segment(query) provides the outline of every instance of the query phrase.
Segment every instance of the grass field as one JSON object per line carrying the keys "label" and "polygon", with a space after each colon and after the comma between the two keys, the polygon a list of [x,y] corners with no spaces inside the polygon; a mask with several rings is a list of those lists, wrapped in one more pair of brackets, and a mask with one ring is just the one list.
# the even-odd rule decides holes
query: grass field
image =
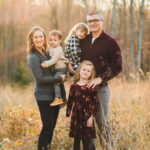
{"label": "grass field", "polygon": [[[150,80],[140,81],[133,82],[129,83],[126,81],[119,79],[114,79],[109,84],[111,91],[111,95],[109,105],[109,115],[110,125],[112,130],[114,142],[114,150],[150,150],[150,91],[149,93],[150,85]],[[1,85],[0,90],[0,150],[37,150],[37,141],[41,126],[40,118],[36,102],[33,96],[33,84],[25,88],[14,86],[16,87],[12,87],[8,85]],[[59,118],[55,130],[52,146],[52,150],[71,150],[72,144],[72,139],[69,138],[68,135],[69,130],[65,126],[65,115],[66,107],[60,110]],[[69,83],[65,83],[67,94],[69,89]]]}

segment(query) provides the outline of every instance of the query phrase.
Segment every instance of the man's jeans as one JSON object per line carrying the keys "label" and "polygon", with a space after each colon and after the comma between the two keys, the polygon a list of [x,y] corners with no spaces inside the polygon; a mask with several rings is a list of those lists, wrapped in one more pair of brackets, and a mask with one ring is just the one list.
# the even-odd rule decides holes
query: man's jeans
{"label": "man's jeans", "polygon": [[111,135],[109,123],[108,118],[108,106],[110,94],[110,91],[108,86],[98,86],[97,90],[98,94],[99,103],[98,107],[99,106],[97,110],[96,121],[98,129],[98,132],[100,144],[102,148],[102,150],[108,150],[112,149],[112,135]]}

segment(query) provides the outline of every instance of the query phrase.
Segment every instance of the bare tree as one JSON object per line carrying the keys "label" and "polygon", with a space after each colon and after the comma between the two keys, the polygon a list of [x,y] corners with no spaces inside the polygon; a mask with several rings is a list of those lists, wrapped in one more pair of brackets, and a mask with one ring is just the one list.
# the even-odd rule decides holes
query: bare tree
{"label": "bare tree", "polygon": [[[8,55],[9,45],[9,41],[8,34],[9,36],[8,25],[8,14],[9,16],[8,11],[8,7],[7,6],[8,0],[3,0],[3,22],[4,22],[2,34],[3,35],[2,39],[3,37],[3,47],[5,51],[5,56]],[[5,58],[4,69],[5,74],[8,78],[9,72],[9,67],[8,69],[9,65],[9,62],[7,58]]]}
{"label": "bare tree", "polygon": [[126,32],[127,28],[126,21],[126,13],[127,15],[126,10],[126,0],[123,0],[123,18],[122,16],[123,22],[122,20],[123,24],[122,23],[123,28],[122,26],[123,32],[122,30],[123,36],[123,48],[125,51],[127,44],[126,35],[127,37]]}
{"label": "bare tree", "polygon": [[131,0],[130,1],[130,8],[129,6],[130,12],[130,70],[133,74],[135,68],[134,57],[134,32],[133,28],[134,24],[133,19],[134,21],[133,14],[133,2],[135,1]]}
{"label": "bare tree", "polygon": [[57,8],[58,4],[57,6],[57,1],[47,0],[49,5],[51,6],[50,13],[50,15],[48,15],[52,18],[50,18],[51,24],[52,27],[56,29],[58,29],[59,25],[58,24],[58,19],[57,15],[58,11]]}
{"label": "bare tree", "polygon": [[111,23],[110,24],[111,16],[111,9],[108,9],[106,13],[105,20],[105,24],[104,29],[107,33],[108,32],[110,31],[110,27]]}
{"label": "bare tree", "polygon": [[87,15],[88,11],[88,7],[87,0],[84,0],[85,10],[85,17]]}
{"label": "bare tree", "polygon": [[113,37],[115,33],[116,21],[116,10],[117,0],[113,0],[113,7],[112,20],[111,31],[110,33]]}
{"label": "bare tree", "polygon": [[138,44],[138,48],[137,63],[137,73],[138,77],[139,77],[141,66],[141,62],[142,48],[142,37],[143,25],[144,11],[144,0],[142,0],[141,7],[140,8],[140,12],[139,27],[139,35]]}

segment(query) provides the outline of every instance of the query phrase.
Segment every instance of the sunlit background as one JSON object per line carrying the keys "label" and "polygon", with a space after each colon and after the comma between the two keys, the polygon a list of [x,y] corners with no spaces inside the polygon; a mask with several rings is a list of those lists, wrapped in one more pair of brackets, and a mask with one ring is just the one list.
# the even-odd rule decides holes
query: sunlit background
{"label": "sunlit background", "polygon": [[[127,78],[132,76],[137,73],[142,72],[145,76],[150,70],[150,15],[150,2],[147,0],[94,0],[0,0],[0,42],[0,77],[1,81],[8,81],[10,82],[15,80],[17,81],[18,76],[21,76],[21,71],[26,75],[26,37],[28,32],[33,25],[38,25],[45,29],[46,33],[53,29],[59,29],[63,34],[63,39],[65,39],[69,31],[73,26],[75,24],[79,22],[86,22],[86,13],[90,10],[96,9],[102,11],[104,18],[104,30],[109,33],[117,39],[120,44],[122,51],[124,63],[124,74]],[[141,20],[143,26],[139,26]],[[141,11],[141,6],[143,6],[143,10]],[[62,44],[64,48],[64,43],[62,43]],[[27,74],[28,77],[28,71]]]}
{"label": "sunlit background", "polygon": [[[104,17],[104,30],[117,39],[122,50],[123,62],[123,72],[117,77],[109,82],[109,86],[111,91],[111,95],[109,105],[109,118],[113,136],[114,142],[113,150],[150,150],[150,103],[150,48],[150,0],[0,0],[0,150],[37,150],[37,142],[41,127],[41,122],[39,113],[33,93],[34,88],[33,83],[33,79],[29,71],[26,60],[27,56],[26,49],[26,38],[31,26],[38,25],[45,29],[46,33],[54,29],[59,29],[63,34],[63,41],[66,37],[71,28],[78,22],[86,22],[86,15],[88,11],[96,9],[102,12]],[[68,133],[69,132],[65,125],[65,116],[66,108],[64,107],[60,112],[54,134],[52,146],[52,150],[72,150],[73,141],[69,138]],[[67,94],[68,94],[70,83],[68,80],[65,84]],[[97,137],[97,149],[100,149],[98,139]],[[62,41],[63,50],[65,50],[65,45]]]}

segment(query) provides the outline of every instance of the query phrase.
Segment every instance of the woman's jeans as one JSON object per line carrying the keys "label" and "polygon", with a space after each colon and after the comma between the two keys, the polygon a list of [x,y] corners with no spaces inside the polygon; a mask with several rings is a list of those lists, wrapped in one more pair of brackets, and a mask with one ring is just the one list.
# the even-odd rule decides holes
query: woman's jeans
{"label": "woman's jeans", "polygon": [[58,117],[59,109],[61,107],[57,106],[52,106],[51,108],[50,103],[50,101],[37,101],[37,102],[39,109],[41,117],[42,123],[42,129],[39,136],[38,143],[38,150],[49,150],[50,148],[51,140],[52,142],[53,133],[56,123]]}

